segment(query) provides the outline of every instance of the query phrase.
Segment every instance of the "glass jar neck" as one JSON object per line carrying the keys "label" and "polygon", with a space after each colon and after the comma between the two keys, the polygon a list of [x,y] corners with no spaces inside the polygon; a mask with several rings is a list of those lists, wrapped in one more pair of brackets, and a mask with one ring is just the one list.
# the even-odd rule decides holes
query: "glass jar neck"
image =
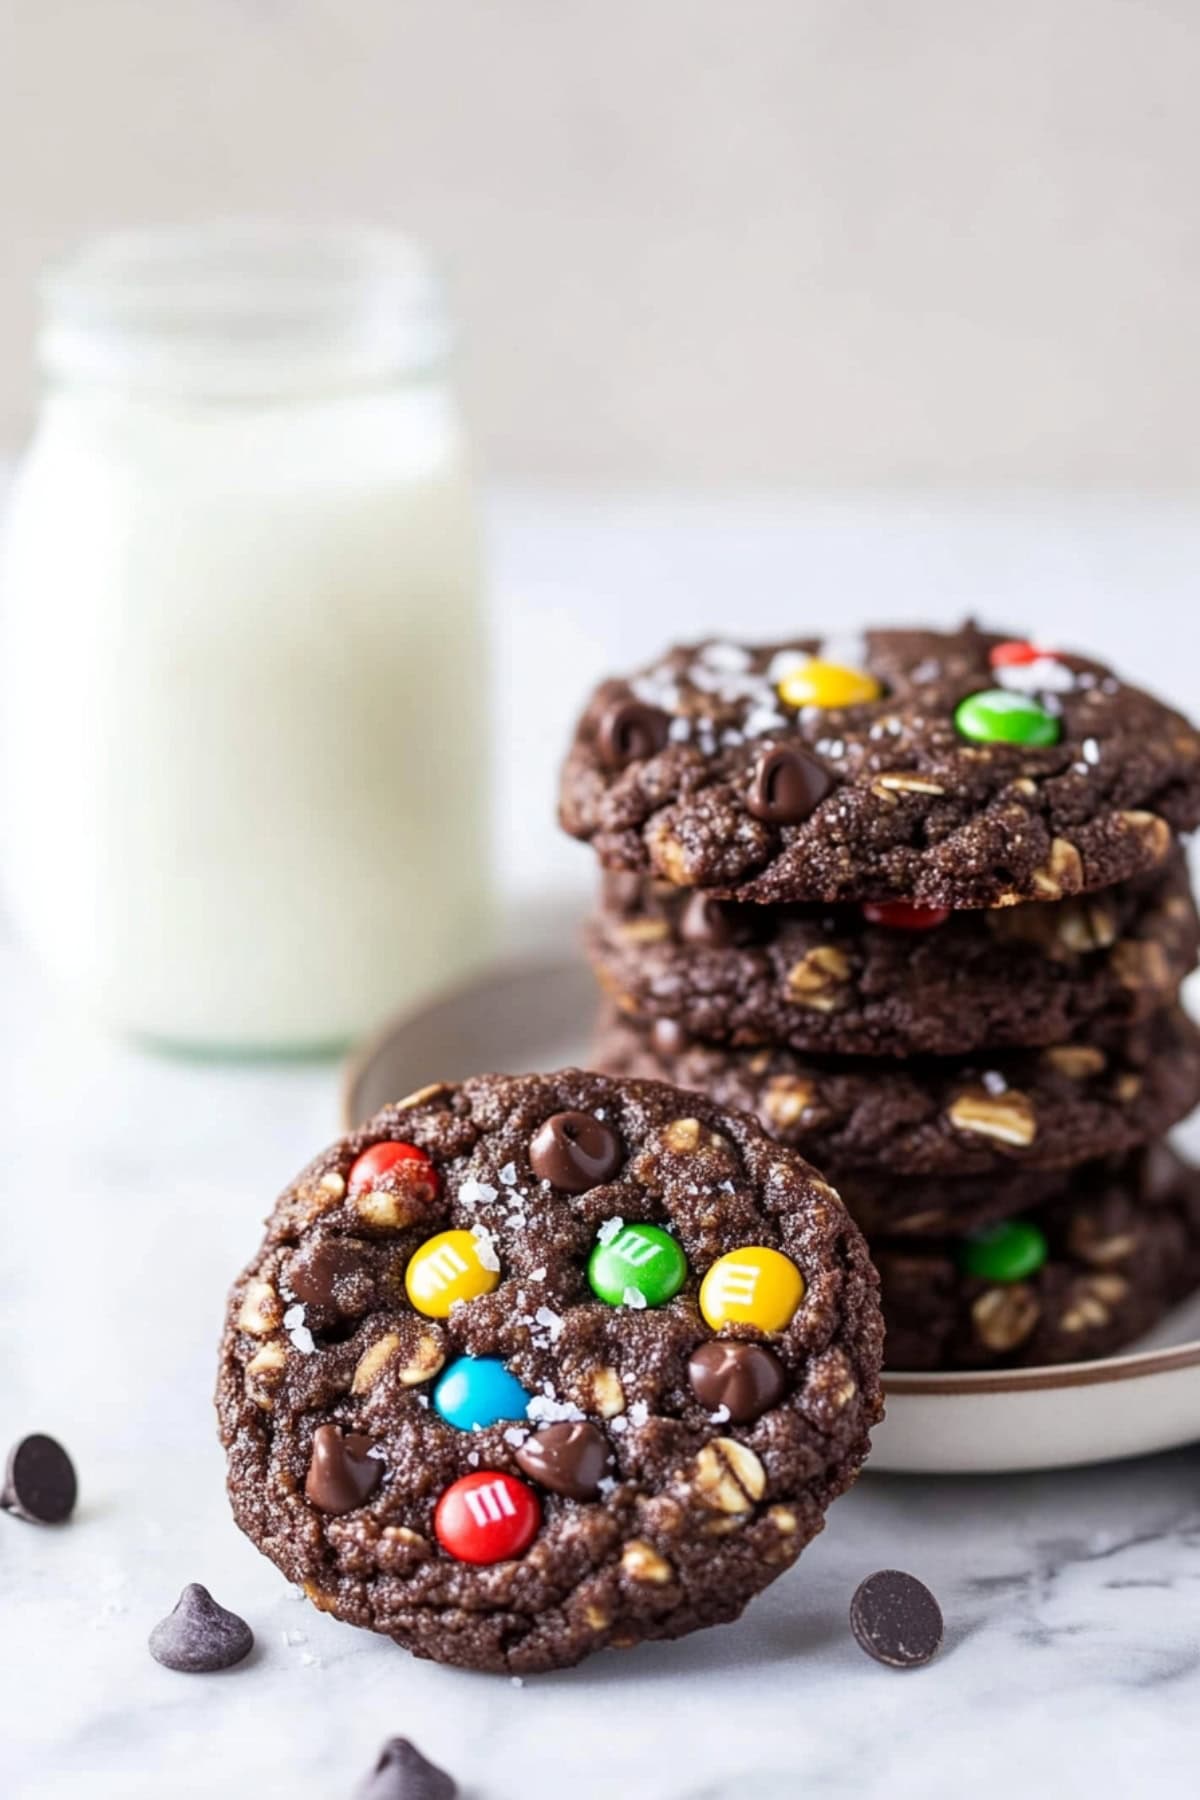
{"label": "glass jar neck", "polygon": [[444,367],[451,339],[440,284],[424,251],[405,237],[363,226],[302,227],[275,223],[237,222],[223,225],[148,230],[100,238],[53,271],[44,282],[39,350],[42,367],[53,386],[105,387],[130,393],[222,403],[283,401],[427,379]]}

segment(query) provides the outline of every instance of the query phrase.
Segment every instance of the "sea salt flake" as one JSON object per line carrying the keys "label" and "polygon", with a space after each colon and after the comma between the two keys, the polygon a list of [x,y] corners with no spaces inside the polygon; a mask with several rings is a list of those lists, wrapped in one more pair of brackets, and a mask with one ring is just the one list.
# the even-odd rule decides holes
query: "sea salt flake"
{"label": "sea salt flake", "polygon": [[998,1096],[1007,1091],[1007,1082],[1004,1076],[998,1071],[990,1070],[984,1072],[981,1079],[985,1089],[991,1096]]}
{"label": "sea salt flake", "polygon": [[489,1184],[469,1177],[459,1188],[459,1198],[466,1206],[473,1206],[479,1204],[487,1204],[496,1199],[498,1190]]}
{"label": "sea salt flake", "polygon": [[723,1404],[710,1414],[710,1419],[715,1424],[722,1424],[730,1420],[731,1414],[727,1405]]}
{"label": "sea salt flake", "polygon": [[531,1279],[540,1282],[544,1282],[548,1272],[546,1266],[541,1266],[531,1271]]}
{"label": "sea salt flake", "polygon": [[367,1450],[366,1454],[368,1458],[379,1461],[381,1463],[386,1463],[387,1457],[385,1449],[378,1444],[374,1444]]}
{"label": "sea salt flake", "polygon": [[670,722],[668,729],[668,740],[675,743],[685,742],[690,738],[692,729],[691,721],[684,717],[675,717]]}
{"label": "sea salt flake", "polygon": [[492,1235],[485,1226],[477,1224],[470,1229],[476,1242],[478,1261],[483,1268],[492,1272],[499,1272],[501,1265]]}
{"label": "sea salt flake", "polygon": [[538,1307],[534,1316],[535,1322],[547,1332],[551,1343],[556,1342],[564,1328],[564,1319],[547,1306],[543,1305]]}
{"label": "sea salt flake", "polygon": [[606,1109],[602,1107],[593,1110],[593,1117],[598,1121],[603,1122],[606,1118]]}
{"label": "sea salt flake", "polygon": [[627,1286],[624,1290],[621,1303],[634,1310],[646,1309],[647,1303],[645,1295],[638,1289],[632,1286]]}
{"label": "sea salt flake", "polygon": [[700,652],[700,660],[712,669],[729,673],[739,672],[747,669],[750,663],[750,653],[743,647],[727,641],[720,641],[705,645]]}
{"label": "sea salt flake", "polygon": [[307,1642],[307,1634],[301,1630],[285,1629],[282,1633],[282,1639],[285,1646],[290,1647],[298,1646]]}
{"label": "sea salt flake", "polygon": [[323,1666],[321,1658],[309,1652],[306,1651],[301,1654],[300,1660],[303,1666],[317,1668]]}
{"label": "sea salt flake", "polygon": [[536,1423],[550,1423],[564,1421],[578,1421],[586,1419],[585,1413],[573,1403],[541,1395],[532,1397],[526,1409],[527,1418]]}
{"label": "sea salt flake", "polygon": [[504,1441],[514,1447],[518,1447],[524,1443],[530,1434],[527,1429],[518,1425],[509,1425],[503,1433]]}
{"label": "sea salt flake", "polygon": [[602,1244],[608,1244],[616,1237],[623,1227],[624,1221],[622,1216],[617,1215],[606,1219],[600,1226],[597,1233],[598,1241]]}
{"label": "sea salt flake", "polygon": [[754,706],[748,712],[742,723],[742,729],[746,737],[759,737],[774,732],[786,730],[788,721],[775,707]]}
{"label": "sea salt flake", "polygon": [[649,1419],[649,1408],[647,1402],[640,1400],[636,1400],[628,1407],[628,1416],[630,1421],[635,1427],[644,1425]]}
{"label": "sea salt flake", "polygon": [[518,1178],[515,1164],[510,1160],[499,1172],[499,1180],[505,1186],[510,1188],[515,1186]]}
{"label": "sea salt flake", "polygon": [[312,1355],[315,1351],[315,1343],[312,1333],[307,1327],[302,1326],[292,1330],[289,1334],[290,1340],[296,1350],[305,1355]]}
{"label": "sea salt flake", "polygon": [[286,1311],[283,1318],[284,1328],[290,1332],[305,1325],[306,1307],[302,1304],[295,1304]]}
{"label": "sea salt flake", "polygon": [[610,1432],[616,1435],[622,1435],[627,1431],[628,1425],[628,1421],[624,1415],[618,1415],[609,1421],[609,1428]]}
{"label": "sea salt flake", "polygon": [[1082,742],[1081,752],[1084,763],[1093,766],[1099,765],[1101,754],[1099,745],[1095,739],[1089,737]]}
{"label": "sea salt flake", "polygon": [[606,1499],[614,1492],[618,1485],[617,1477],[605,1476],[598,1480],[597,1487],[601,1497]]}

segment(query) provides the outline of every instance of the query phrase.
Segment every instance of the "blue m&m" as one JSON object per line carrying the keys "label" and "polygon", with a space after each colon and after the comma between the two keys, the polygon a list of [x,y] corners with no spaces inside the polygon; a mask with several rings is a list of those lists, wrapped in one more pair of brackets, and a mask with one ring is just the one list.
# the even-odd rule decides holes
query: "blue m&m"
{"label": "blue m&m", "polygon": [[462,1356],[447,1367],[436,1384],[433,1395],[435,1410],[448,1424],[460,1430],[481,1429],[501,1421],[525,1419],[531,1396],[500,1359]]}

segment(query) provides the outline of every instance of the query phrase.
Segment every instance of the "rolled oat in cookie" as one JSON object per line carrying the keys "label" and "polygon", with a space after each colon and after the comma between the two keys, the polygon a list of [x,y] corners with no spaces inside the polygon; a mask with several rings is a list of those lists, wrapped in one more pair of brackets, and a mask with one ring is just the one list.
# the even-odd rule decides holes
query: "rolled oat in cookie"
{"label": "rolled oat in cookie", "polygon": [[1124,881],[1163,862],[1175,833],[1200,825],[1200,736],[1181,715],[1092,660],[1055,648],[1041,648],[966,625],[954,631],[875,629],[849,644],[803,637],[759,648],[713,640],[672,649],[639,674],[603,682],[584,711],[561,777],[560,816],[566,831],[592,844],[605,868],[659,876],[671,884],[758,903],[899,902],[962,909],[1059,899]]}
{"label": "rolled oat in cookie", "polygon": [[495,1076],[423,1090],[324,1152],[279,1198],[260,1249],[231,1292],[216,1396],[232,1507],[240,1527],[323,1610],[390,1636],[423,1657],[518,1675],[570,1664],[601,1648],[671,1637],[735,1618],[821,1528],[826,1507],[855,1479],[880,1412],[881,1317],[867,1247],[834,1191],[794,1152],[775,1143],[751,1120],[660,1084],[574,1072],[518,1078]]}

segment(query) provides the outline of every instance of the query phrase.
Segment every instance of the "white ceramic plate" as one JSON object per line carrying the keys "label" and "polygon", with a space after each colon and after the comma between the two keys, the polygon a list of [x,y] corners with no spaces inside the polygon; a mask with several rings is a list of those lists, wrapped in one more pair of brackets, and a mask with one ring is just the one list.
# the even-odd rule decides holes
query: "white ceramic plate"
{"label": "white ceramic plate", "polygon": [[[1200,1295],[1129,1352],[1097,1361],[1043,1368],[945,1375],[888,1373],[886,1419],[875,1435],[871,1467],[916,1473],[977,1473],[1050,1468],[1107,1461],[1200,1441]],[[457,1080],[478,1072],[548,1069],[585,1064],[597,1006],[595,985],[582,962],[507,967],[391,1024],[350,1061],[343,1090],[346,1124],[356,1125],[384,1105],[436,1080]]]}

